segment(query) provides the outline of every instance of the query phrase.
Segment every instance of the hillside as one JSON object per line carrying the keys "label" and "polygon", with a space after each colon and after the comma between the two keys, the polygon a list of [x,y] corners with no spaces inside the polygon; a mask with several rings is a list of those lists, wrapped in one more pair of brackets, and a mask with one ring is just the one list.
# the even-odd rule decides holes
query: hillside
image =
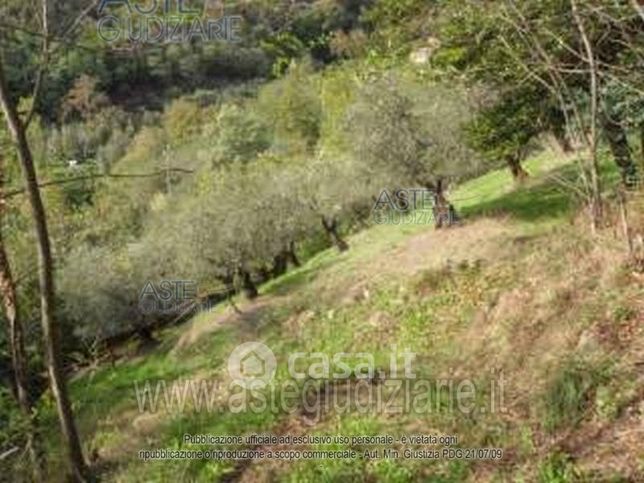
{"label": "hillside", "polygon": [[[89,453],[108,481],[541,481],[641,481],[644,477],[644,370],[644,278],[628,266],[621,236],[608,229],[598,234],[601,244],[590,236],[567,193],[553,178],[565,175],[569,161],[547,151],[525,163],[532,176],[523,187],[513,187],[508,172],[496,170],[462,185],[449,194],[464,217],[459,227],[438,231],[423,225],[379,225],[350,236],[348,252],[327,249],[285,275],[261,287],[260,297],[253,301],[236,300],[234,306],[225,303],[161,334],[159,346],[143,349],[132,346],[111,366],[98,367],[75,378],[71,388],[79,425]],[[261,341],[274,352],[277,364],[273,386],[283,398],[290,353],[333,353],[372,354],[378,368],[388,367],[391,347],[416,353],[412,368],[417,379],[471,381],[476,387],[476,409],[470,413],[454,410],[450,397],[438,391],[430,395],[431,411],[407,410],[401,394],[391,396],[403,408],[394,412],[378,411],[366,401],[366,412],[336,404],[346,400],[352,386],[376,387],[386,385],[390,369],[379,369],[374,377],[360,380],[356,373],[344,380],[321,379],[296,389],[296,405],[231,411],[228,357],[236,346],[247,341]],[[503,448],[502,460],[363,458],[362,451],[388,447],[357,444],[281,445],[272,449],[356,449],[360,457],[334,460],[202,460],[140,461],[140,449],[173,448],[203,449],[207,446],[182,443],[183,434],[240,435],[264,432],[279,435],[392,435],[437,434],[457,436],[459,448]],[[335,404],[307,405],[310,394],[334,398]],[[418,445],[396,443],[389,449],[422,448]],[[168,394],[153,394],[164,380]],[[205,386],[204,400],[194,396]],[[258,443],[253,450],[270,449]],[[144,393],[146,382],[153,392]]]}
{"label": "hillside", "polygon": [[148,2],[124,0],[4,0],[0,6],[0,348],[0,482],[347,482],[643,482],[644,343],[644,8],[641,1],[441,0],[172,0]]}

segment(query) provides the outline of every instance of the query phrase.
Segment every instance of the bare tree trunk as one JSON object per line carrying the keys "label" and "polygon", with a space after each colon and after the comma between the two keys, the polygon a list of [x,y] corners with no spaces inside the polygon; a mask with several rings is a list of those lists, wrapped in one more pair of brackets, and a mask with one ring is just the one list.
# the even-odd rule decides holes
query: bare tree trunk
{"label": "bare tree trunk", "polygon": [[300,263],[296,255],[294,242],[291,242],[273,258],[273,265],[270,274],[273,278],[277,278],[287,272],[289,263],[295,267],[299,267]]}
{"label": "bare tree trunk", "polygon": [[[578,131],[580,137],[591,154],[590,160],[579,161],[579,172],[584,186],[583,191],[590,216],[591,229],[594,233],[603,216],[603,208],[597,148],[598,82],[598,67],[593,49],[580,14],[577,0],[569,0],[573,18],[585,52],[575,53],[588,64],[590,91],[591,119],[589,128],[572,89],[558,64],[542,45],[541,36],[533,32],[533,23],[529,22],[519,8],[517,2],[507,2],[508,7],[519,17],[520,23],[515,22],[509,15],[504,18],[514,26],[518,34],[527,39],[534,51],[541,59],[542,65],[545,70],[545,77],[538,74],[527,64],[519,59],[521,65],[531,77],[545,87],[557,98],[561,112],[565,120],[565,124],[571,135],[569,139],[575,139],[572,130],[574,126]],[[505,42],[507,48],[512,50],[511,45]],[[570,110],[572,117],[568,114]]]}
{"label": "bare tree trunk", "polygon": [[0,290],[2,298],[4,311],[8,322],[8,327],[10,351],[17,399],[21,408],[27,414],[31,414],[31,409],[30,398],[28,388],[28,377],[27,360],[24,341],[23,328],[18,316],[17,309],[17,300],[14,283],[6,252],[0,235]]}
{"label": "bare tree trunk", "polygon": [[644,176],[644,121],[641,125],[640,123],[639,131],[640,143],[640,167],[642,172],[642,176]]}
{"label": "bare tree trunk", "polygon": [[16,288],[8,258],[4,246],[1,225],[0,228],[0,290],[5,313],[8,323],[9,342],[15,388],[15,392],[18,405],[28,423],[26,448],[31,459],[34,481],[43,481],[43,470],[41,457],[36,441],[36,427],[32,401],[29,391],[28,362],[25,346],[23,326],[18,314]]}
{"label": "bare tree trunk", "polygon": [[595,232],[603,217],[603,211],[601,191],[601,185],[599,175],[599,163],[597,150],[598,104],[598,75],[594,52],[578,9],[577,0],[570,0],[573,17],[582,40],[590,73],[591,116],[588,143],[591,154],[591,159],[589,167],[590,171],[590,180],[589,207],[591,218],[591,229]]}
{"label": "bare tree trunk", "polygon": [[36,438],[36,424],[32,400],[29,390],[29,380],[28,359],[25,348],[24,327],[19,317],[16,287],[8,257],[5,249],[2,224],[5,207],[5,203],[3,191],[4,187],[4,160],[0,154],[0,294],[8,324],[9,343],[13,373],[13,382],[15,386],[15,396],[19,407],[28,423],[26,448],[31,461],[34,480],[39,481],[43,480],[44,470],[40,453]]}
{"label": "bare tree trunk", "polygon": [[519,154],[514,154],[506,157],[506,162],[510,170],[514,180],[518,183],[523,183],[529,176],[529,175],[522,166],[520,160]]}
{"label": "bare tree trunk", "polygon": [[55,401],[62,432],[68,448],[69,462],[74,481],[86,481],[88,471],[74,419],[64,377],[59,328],[54,319],[54,293],[53,263],[45,211],[42,201],[32,155],[28,142],[24,125],[18,115],[14,101],[10,96],[4,70],[4,59],[0,58],[0,103],[17,150],[31,207],[36,235],[39,261],[39,276],[41,315],[46,360],[52,393]]}
{"label": "bare tree trunk", "polygon": [[337,220],[334,218],[330,220],[323,216],[321,218],[324,229],[327,234],[330,238],[334,246],[341,252],[347,251],[350,248],[347,242],[341,238],[337,230]]}

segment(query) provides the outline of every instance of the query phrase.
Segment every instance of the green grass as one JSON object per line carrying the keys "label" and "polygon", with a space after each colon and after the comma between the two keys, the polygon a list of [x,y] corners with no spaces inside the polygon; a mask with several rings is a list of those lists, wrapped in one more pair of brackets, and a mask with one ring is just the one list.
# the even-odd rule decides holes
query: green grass
{"label": "green grass", "polygon": [[[455,201],[455,205],[461,214],[467,218],[498,216],[509,216],[527,225],[549,228],[554,224],[562,222],[578,208],[581,201],[572,186],[578,189],[582,186],[577,162],[571,159],[560,158],[547,151],[525,162],[525,167],[531,176],[522,187],[517,187],[507,169],[493,171],[458,187],[451,196]],[[602,153],[601,174],[604,184],[604,189],[609,189],[617,183],[619,175],[615,164],[606,153]]]}
{"label": "green grass", "polygon": [[552,432],[564,426],[575,426],[585,415],[588,410],[594,406],[595,393],[600,386],[608,381],[610,377],[610,366],[605,362],[595,362],[573,358],[564,361],[562,365],[558,368],[548,384],[543,400],[544,416],[543,422],[546,429]]}
{"label": "green grass", "polygon": [[[262,340],[274,351],[278,364],[275,383],[278,387],[291,379],[286,369],[288,356],[294,352],[371,352],[378,367],[386,367],[392,345],[418,353],[414,368],[418,377],[431,379],[458,367],[476,367],[477,407],[490,397],[488,369],[497,353],[476,352],[463,339],[482,312],[492,313],[502,296],[515,290],[534,290],[527,275],[535,256],[544,259],[544,277],[563,278],[569,268],[563,256],[573,246],[586,249],[562,228],[576,206],[570,194],[551,179],[553,175],[575,182],[576,172],[572,163],[545,152],[525,163],[532,178],[522,187],[514,185],[507,170],[494,171],[457,187],[450,195],[466,221],[482,217],[509,217],[515,233],[502,243],[497,259],[478,260],[474,251],[469,258],[475,261],[425,270],[411,277],[402,276],[370,280],[369,299],[339,304],[334,289],[343,280],[352,280],[353,274],[431,226],[375,226],[349,237],[350,251],[341,254],[331,248],[314,255],[301,266],[261,287],[261,294],[273,303],[245,314],[234,324],[225,324],[203,333],[196,341],[180,350],[175,345],[189,327],[176,327],[162,334],[162,344],[149,354],[83,376],[72,382],[71,391],[82,434],[89,448],[126,446],[133,433],[127,418],[112,426],[123,415],[138,415],[134,384],[162,379],[169,383],[192,377],[204,377],[226,383],[226,359],[235,345],[248,340]],[[447,410],[451,401],[438,394],[433,395],[438,410],[430,414],[402,414],[391,417],[353,412],[324,414],[315,426],[303,431],[324,434],[392,434],[430,432],[430,428],[460,435],[462,446],[505,447],[515,451],[514,459],[530,463],[531,475],[547,483],[566,482],[575,475],[568,458],[557,455],[535,462],[535,433],[541,424],[550,433],[577,426],[596,405],[605,418],[614,418],[628,396],[613,400],[607,394],[611,364],[560,354],[545,375],[547,384],[536,393],[525,396],[531,407],[539,407],[535,420],[524,414],[520,427],[510,427],[501,415],[478,412],[462,418]],[[423,481],[453,483],[467,480],[475,464],[459,461],[361,460],[305,461],[277,465],[274,481]],[[238,434],[277,430],[294,419],[294,414],[281,410],[231,412],[219,406],[214,413],[190,410],[165,416],[153,433],[134,440],[137,448],[181,448],[183,433]],[[102,470],[106,480],[133,481],[217,481],[231,477],[239,466],[229,461],[167,461],[142,463],[133,452],[126,452]],[[600,305],[609,300],[616,320],[627,320],[634,315],[622,292],[604,294],[579,305],[575,323],[585,327],[592,323]],[[517,318],[497,321],[494,343],[502,347],[513,344],[513,327],[530,322],[518,306]],[[196,329],[231,311],[224,303],[212,312],[198,314],[191,323]],[[498,470],[498,481],[511,481],[524,470],[505,466]],[[566,310],[566,302],[555,293],[548,303],[555,310]],[[607,186],[614,182],[616,170],[605,164],[604,175]],[[546,253],[540,249],[547,243],[552,244]],[[58,437],[49,436],[53,449]],[[555,246],[553,239],[569,240]],[[304,323],[295,322],[308,313]],[[50,422],[55,427],[52,409]]]}
{"label": "green grass", "polygon": [[563,453],[557,452],[548,456],[545,460],[541,462],[538,471],[538,483],[572,483],[579,480],[579,474],[574,465],[569,455]]}

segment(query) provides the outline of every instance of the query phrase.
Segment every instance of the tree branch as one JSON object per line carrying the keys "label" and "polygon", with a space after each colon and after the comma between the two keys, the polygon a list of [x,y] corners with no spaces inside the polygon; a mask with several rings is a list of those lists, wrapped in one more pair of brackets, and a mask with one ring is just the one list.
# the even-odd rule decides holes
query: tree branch
{"label": "tree branch", "polygon": [[41,60],[34,86],[31,98],[32,98],[32,104],[28,113],[23,122],[24,128],[28,129],[36,111],[39,96],[42,89],[43,82],[49,60],[49,24],[48,20],[49,14],[49,9],[48,0],[42,0],[42,39]]}
{"label": "tree branch", "polygon": [[[95,174],[85,175],[64,179],[46,181],[38,184],[39,188],[65,184],[75,182],[103,178],[144,178],[161,176],[173,172],[193,174],[195,170],[191,170],[180,168],[171,168],[149,173],[117,173]],[[2,198],[7,199],[24,193],[26,189],[16,189],[5,193]]]}

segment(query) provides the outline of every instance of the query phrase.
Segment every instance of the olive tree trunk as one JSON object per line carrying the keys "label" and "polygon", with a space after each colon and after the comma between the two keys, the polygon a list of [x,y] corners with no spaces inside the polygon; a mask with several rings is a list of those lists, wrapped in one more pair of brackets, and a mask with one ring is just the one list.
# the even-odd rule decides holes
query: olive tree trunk
{"label": "olive tree trunk", "polygon": [[288,261],[285,253],[282,251],[273,258],[273,265],[270,273],[273,278],[276,278],[286,273],[288,266]]}
{"label": "olive tree trunk", "polygon": [[522,167],[519,154],[514,154],[506,157],[506,162],[511,172],[513,178],[516,182],[521,183],[525,181],[529,176],[523,167]]}
{"label": "olive tree trunk", "polygon": [[286,255],[289,262],[295,267],[300,267],[301,263],[298,257],[297,257],[295,244],[294,242],[290,242],[287,250],[286,251]]}
{"label": "olive tree trunk", "polygon": [[642,172],[642,176],[644,176],[644,122],[640,125],[639,129],[640,147],[640,168]]}
{"label": "olive tree trunk", "polygon": [[438,179],[436,183],[432,187],[434,199],[433,211],[434,223],[436,229],[439,229],[451,226],[458,221],[458,216],[455,209],[445,195],[445,184],[442,179]]}
{"label": "olive tree trunk", "polygon": [[239,273],[242,291],[247,299],[252,300],[258,297],[259,293],[257,287],[253,281],[251,275],[247,270],[240,268]]}
{"label": "olive tree trunk", "polygon": [[322,215],[321,220],[325,231],[330,238],[333,245],[341,252],[347,251],[349,247],[348,243],[339,235],[337,228],[337,221],[335,218],[329,219]]}

